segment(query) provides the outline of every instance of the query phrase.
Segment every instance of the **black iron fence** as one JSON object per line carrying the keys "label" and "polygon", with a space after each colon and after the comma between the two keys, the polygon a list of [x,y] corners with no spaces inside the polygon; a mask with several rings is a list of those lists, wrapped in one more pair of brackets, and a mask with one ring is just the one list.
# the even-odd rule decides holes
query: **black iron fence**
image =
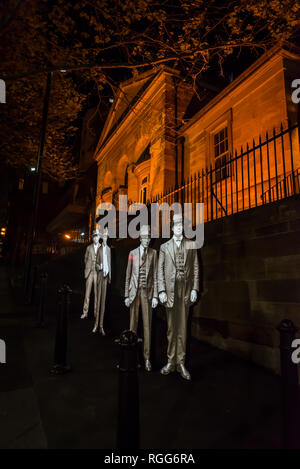
{"label": "black iron fence", "polygon": [[228,152],[221,165],[204,168],[187,179],[183,185],[177,188],[171,188],[167,191],[153,198],[149,203],[156,203],[160,204],[164,202],[170,205],[175,202],[183,203],[192,203],[193,219],[193,225],[196,220],[196,203],[204,203],[204,211],[203,216],[205,222],[213,220],[291,196],[299,193],[300,173],[300,124],[283,128],[282,123],[279,131],[274,130],[271,134],[266,133],[264,140],[260,136],[257,142],[252,141],[252,145],[247,144],[239,153],[235,151],[234,155]]}

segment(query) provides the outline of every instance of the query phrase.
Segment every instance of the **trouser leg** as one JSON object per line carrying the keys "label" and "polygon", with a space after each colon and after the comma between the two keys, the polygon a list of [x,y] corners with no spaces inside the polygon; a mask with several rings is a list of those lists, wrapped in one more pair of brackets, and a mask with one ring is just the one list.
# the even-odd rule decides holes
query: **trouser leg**
{"label": "trouser leg", "polygon": [[130,330],[136,333],[137,333],[138,320],[140,301],[140,295],[138,291],[136,297],[134,300],[131,304],[130,307]]}
{"label": "trouser leg", "polygon": [[97,277],[97,273],[95,270],[93,273],[93,278],[94,296],[94,317],[96,317],[97,308],[98,294],[98,286]]}
{"label": "trouser leg", "polygon": [[85,295],[83,309],[83,313],[87,315],[88,314],[90,297],[91,290],[93,282],[93,272],[90,272],[86,280]]}
{"label": "trouser leg", "polygon": [[[104,316],[105,309],[106,295],[108,278],[107,276],[102,279],[101,292],[100,311],[100,328],[103,328]],[[98,309],[99,311],[99,308]]]}
{"label": "trouser leg", "polygon": [[187,321],[189,308],[185,303],[185,285],[183,280],[176,280],[174,290],[174,303],[172,308],[166,308],[168,329],[167,333],[168,341],[168,349],[167,351],[168,361],[174,364],[185,364],[186,347],[187,325]]}
{"label": "trouser leg", "polygon": [[144,343],[144,359],[146,360],[150,360],[151,335],[152,312],[152,308],[151,301],[148,300],[146,289],[142,289],[141,292],[141,299],[142,315],[143,321]]}
{"label": "trouser leg", "polygon": [[176,319],[175,315],[176,311],[174,307],[172,308],[166,308],[167,326],[167,335],[168,343],[167,352],[168,362],[175,364],[176,362]]}
{"label": "trouser leg", "polygon": [[183,297],[183,300],[179,302],[178,306],[177,317],[177,330],[176,353],[176,364],[185,364],[186,350],[187,328],[187,323],[189,308],[185,303]]}
{"label": "trouser leg", "polygon": [[102,272],[99,272],[97,278],[97,289],[96,302],[96,306],[94,311],[95,317],[95,323],[94,327],[98,327],[99,325],[99,311],[101,302],[102,288]]}

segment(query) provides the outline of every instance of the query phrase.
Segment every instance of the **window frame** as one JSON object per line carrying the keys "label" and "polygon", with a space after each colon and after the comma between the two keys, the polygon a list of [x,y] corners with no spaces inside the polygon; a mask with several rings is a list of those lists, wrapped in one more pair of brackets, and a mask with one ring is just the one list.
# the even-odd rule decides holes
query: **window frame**
{"label": "window frame", "polygon": [[[214,140],[214,136],[218,133],[224,128],[227,127],[228,155],[228,162],[230,154],[233,158],[233,148],[232,125],[232,107],[225,112],[218,118],[209,125],[204,130],[207,135],[207,145],[206,164],[207,168],[212,167],[213,184],[217,183],[216,184],[226,180],[228,177],[232,177],[234,174],[234,169],[232,164],[230,168],[226,177],[220,178],[216,177],[218,171],[220,171],[222,167],[220,169],[216,168],[216,162]],[[230,165],[225,165],[229,168]]]}

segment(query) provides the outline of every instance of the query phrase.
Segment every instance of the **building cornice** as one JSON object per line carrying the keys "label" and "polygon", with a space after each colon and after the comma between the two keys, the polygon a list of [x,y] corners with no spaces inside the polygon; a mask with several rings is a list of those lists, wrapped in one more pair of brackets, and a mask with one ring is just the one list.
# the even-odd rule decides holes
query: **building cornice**
{"label": "building cornice", "polygon": [[108,139],[104,142],[103,146],[97,149],[95,153],[95,160],[99,163],[105,159],[106,154],[110,152],[112,145],[115,145],[123,136],[126,129],[131,122],[135,120],[140,120],[141,116],[137,114],[147,101],[147,105],[143,111],[141,112],[146,114],[148,112],[148,108],[152,101],[156,98],[158,94],[162,92],[162,87],[161,85],[166,83],[166,76],[171,74],[168,71],[162,70],[152,81],[144,92],[137,101],[130,111]]}
{"label": "building cornice", "polygon": [[205,106],[192,117],[190,121],[182,126],[179,131],[180,136],[184,134],[189,129],[205,114],[218,103],[227,96],[236,88],[248,78],[252,75],[275,56],[287,58],[295,60],[300,60],[300,50],[294,46],[290,44],[285,45],[292,50],[288,50],[278,45],[275,46],[265,53],[259,58],[249,67],[227,86],[217,95],[210,100]]}

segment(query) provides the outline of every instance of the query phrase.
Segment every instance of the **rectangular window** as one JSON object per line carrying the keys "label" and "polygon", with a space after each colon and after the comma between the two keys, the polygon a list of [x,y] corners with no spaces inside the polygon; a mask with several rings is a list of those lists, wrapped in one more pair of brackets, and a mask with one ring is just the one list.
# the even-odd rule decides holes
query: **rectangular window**
{"label": "rectangular window", "polygon": [[215,181],[217,182],[224,179],[230,175],[229,162],[228,139],[228,127],[226,126],[214,135],[214,146],[215,168]]}
{"label": "rectangular window", "polygon": [[141,203],[146,204],[147,190],[147,189],[145,186],[141,191]]}

